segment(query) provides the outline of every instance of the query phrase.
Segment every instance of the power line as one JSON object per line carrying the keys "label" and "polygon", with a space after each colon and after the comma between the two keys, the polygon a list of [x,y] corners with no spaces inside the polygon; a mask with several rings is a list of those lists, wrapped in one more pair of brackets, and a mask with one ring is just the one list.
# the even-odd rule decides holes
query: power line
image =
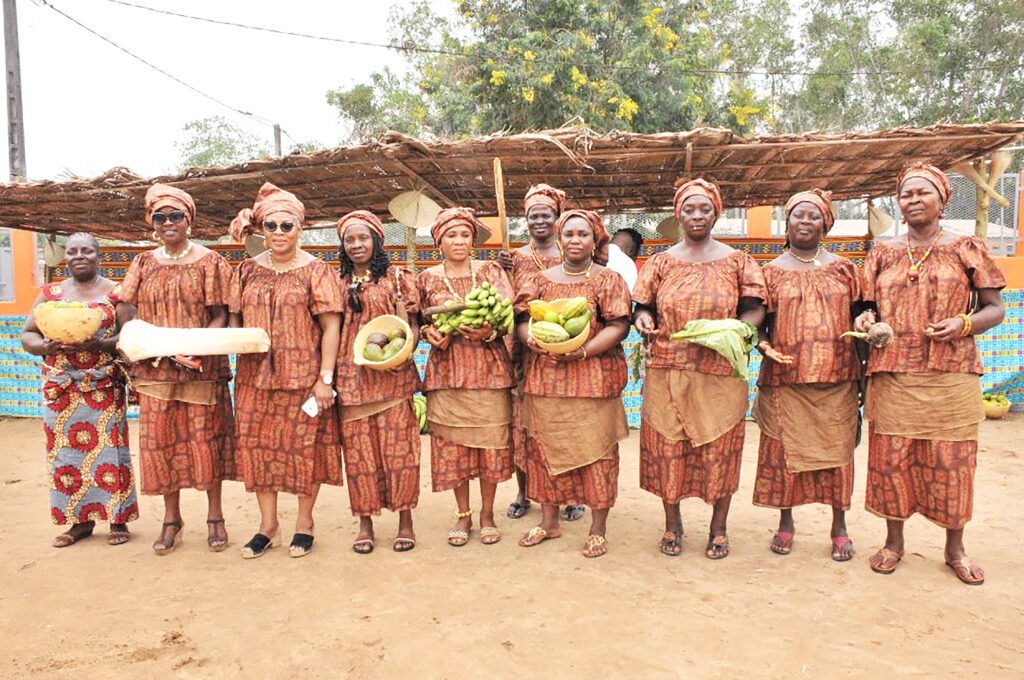
{"label": "power line", "polygon": [[[532,63],[595,69],[651,73],[663,67],[672,72],[683,74],[711,76],[717,75],[779,77],[829,77],[872,76],[946,73],[940,70],[918,69],[910,72],[891,70],[869,70],[833,72],[801,71],[775,71],[763,69],[702,69],[670,67],[663,64],[652,64],[639,66],[590,62],[581,62],[537,57]],[[507,58],[507,54],[502,52],[491,55],[482,51],[476,54],[472,54],[436,47],[426,47],[407,44],[388,44],[340,38],[252,25],[171,11],[138,4],[124,0],[105,0],[110,3],[163,15],[207,23],[298,38],[376,48],[409,53],[420,53],[450,56],[463,59],[494,60]],[[964,66],[957,70],[964,72],[1002,71],[1001,68],[985,66]]]}
{"label": "power line", "polygon": [[[275,122],[271,120],[248,111],[240,109],[212,95],[197,88],[149,61],[137,55],[77,20],[56,7],[46,0],[34,0],[38,3],[50,9],[81,28],[132,58],[201,96],[238,114],[266,125],[273,126]],[[287,132],[282,130],[293,142],[295,141]]]}

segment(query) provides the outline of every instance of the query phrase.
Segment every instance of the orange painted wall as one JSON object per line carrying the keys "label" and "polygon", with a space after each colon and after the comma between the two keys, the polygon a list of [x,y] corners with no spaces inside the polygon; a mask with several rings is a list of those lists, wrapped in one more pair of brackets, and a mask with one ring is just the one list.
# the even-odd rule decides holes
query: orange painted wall
{"label": "orange painted wall", "polygon": [[27,315],[39,291],[34,275],[35,269],[35,232],[19,230],[12,230],[12,251],[14,267],[14,278],[15,300],[11,302],[0,302],[0,315]]}

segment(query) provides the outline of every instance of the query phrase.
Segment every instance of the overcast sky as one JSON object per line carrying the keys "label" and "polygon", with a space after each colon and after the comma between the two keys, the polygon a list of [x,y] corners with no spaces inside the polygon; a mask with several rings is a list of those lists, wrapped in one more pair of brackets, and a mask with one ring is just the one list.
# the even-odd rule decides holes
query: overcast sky
{"label": "overcast sky", "polygon": [[[90,178],[118,165],[145,176],[175,172],[181,154],[174,145],[185,138],[181,128],[190,121],[218,114],[261,137],[272,147],[272,128],[239,115],[191,91],[142,64],[74,24],[36,0],[17,0],[28,170],[29,179],[58,179],[69,173]],[[234,107],[280,123],[296,142],[313,141],[334,147],[347,131],[326,99],[327,90],[364,81],[371,72],[386,65],[401,69],[404,59],[390,50],[281,36],[160,15],[102,0],[47,0],[53,5],[121,46]],[[388,42],[388,11],[401,0],[128,0],[134,3],[193,15],[305,33],[383,43]],[[7,116],[5,107],[0,111],[6,131]],[[436,0],[443,7],[451,7],[447,0]],[[285,154],[291,141],[284,137]]]}

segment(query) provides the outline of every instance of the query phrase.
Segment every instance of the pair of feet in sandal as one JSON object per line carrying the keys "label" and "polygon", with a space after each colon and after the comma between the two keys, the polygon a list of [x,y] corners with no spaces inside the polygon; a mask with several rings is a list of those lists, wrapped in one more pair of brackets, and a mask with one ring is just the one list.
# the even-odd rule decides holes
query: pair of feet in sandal
{"label": "pair of feet in sandal", "polygon": [[[175,520],[163,522],[160,537],[153,543],[152,548],[156,554],[163,556],[174,552],[183,542],[183,533],[184,523],[180,517]],[[228,547],[228,536],[223,518],[207,519],[208,530],[207,543],[209,549],[214,552],[221,552]]]}
{"label": "pair of feet in sandal", "polygon": [[[352,546],[352,550],[359,554],[369,554],[373,552],[375,548],[375,539],[372,533],[368,535],[360,533],[357,537]],[[403,535],[401,529],[393,542],[393,552],[406,552],[415,548],[416,544],[416,539],[414,534],[409,534]]]}
{"label": "pair of feet in sandal", "polygon": [[[954,573],[960,581],[968,585],[982,585],[985,580],[984,570],[965,554],[957,558],[952,558],[948,551],[944,552],[945,563]],[[876,573],[888,575],[893,573],[904,555],[904,551],[892,549],[886,546],[882,548],[869,558],[869,567]]]}
{"label": "pair of feet in sandal", "polygon": [[[831,537],[831,559],[838,562],[850,561],[856,553],[851,539],[845,533]],[[774,553],[781,555],[789,555],[792,551],[795,533],[791,531],[786,531],[779,529],[774,535],[769,545],[769,549]]]}
{"label": "pair of feet in sandal", "polygon": [[[456,524],[454,528],[448,532],[447,541],[452,547],[462,547],[468,543],[472,527],[472,516],[473,512],[471,509],[466,511],[455,511]],[[500,542],[503,533],[495,524],[493,515],[487,517],[481,514],[480,542],[486,545],[492,545]]]}
{"label": "pair of feet in sandal", "polygon": [[[510,504],[507,510],[507,516],[511,519],[520,519],[527,513],[531,506],[531,502],[524,497],[520,497]],[[576,521],[582,518],[585,513],[585,506],[579,505],[566,505],[561,512],[561,519],[565,521]]]}
{"label": "pair of feet in sandal", "polygon": [[[74,524],[65,532],[56,536],[52,542],[53,547],[64,548],[91,536],[95,526],[95,521]],[[127,524],[122,524],[111,523],[109,527],[107,541],[109,545],[120,545],[129,541],[130,535]]]}
{"label": "pair of feet in sandal", "polygon": [[[545,541],[560,538],[562,534],[559,526],[547,529],[539,525],[530,529],[519,541],[520,547],[533,547]],[[604,535],[591,533],[586,539],[581,552],[586,558],[594,558],[599,557],[607,553],[607,542]]]}
{"label": "pair of feet in sandal", "polygon": [[[269,532],[257,532],[249,542],[244,545],[241,552],[244,559],[252,559],[260,557],[278,544],[280,531],[277,527]],[[293,558],[303,557],[312,552],[315,539],[311,528],[307,531],[296,531],[289,546],[289,556]]]}
{"label": "pair of feet in sandal", "polygon": [[[659,544],[660,551],[666,556],[677,557],[682,554],[682,543],[683,531],[682,526],[666,530]],[[724,533],[716,535],[711,531],[705,550],[705,557],[715,560],[726,558],[729,554],[730,548],[728,536]]]}

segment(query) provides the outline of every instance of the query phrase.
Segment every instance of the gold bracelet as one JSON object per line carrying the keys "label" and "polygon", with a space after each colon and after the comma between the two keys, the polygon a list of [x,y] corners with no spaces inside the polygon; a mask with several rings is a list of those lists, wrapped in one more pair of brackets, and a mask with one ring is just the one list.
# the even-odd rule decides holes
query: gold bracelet
{"label": "gold bracelet", "polygon": [[484,340],[484,342],[492,342],[497,338],[498,334],[498,333],[497,329],[494,329],[491,335]]}
{"label": "gold bracelet", "polygon": [[583,355],[580,360],[581,361],[585,360],[588,358],[588,354],[587,350],[585,346],[581,347],[583,354]]}
{"label": "gold bracelet", "polygon": [[968,314],[961,313],[961,314],[956,315],[963,320],[964,326],[959,336],[961,338],[966,337],[971,334],[973,328],[973,324],[972,320]]}

